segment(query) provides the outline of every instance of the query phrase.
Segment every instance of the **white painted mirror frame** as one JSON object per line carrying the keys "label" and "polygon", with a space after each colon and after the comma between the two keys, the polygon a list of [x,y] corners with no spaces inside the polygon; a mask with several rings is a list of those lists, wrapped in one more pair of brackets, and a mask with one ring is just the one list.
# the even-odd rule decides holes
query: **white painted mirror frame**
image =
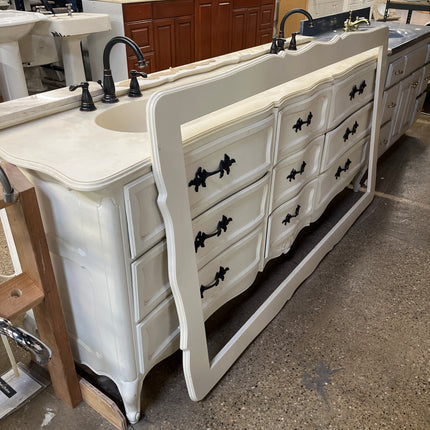
{"label": "white painted mirror frame", "polygon": [[[178,88],[157,92],[151,96],[147,106],[147,120],[153,151],[152,166],[159,194],[158,202],[165,224],[167,240],[169,278],[180,322],[180,346],[183,351],[183,366],[189,394],[192,400],[203,399],[245,349],[276,315],[303,281],[311,274],[322,259],[342,237],[373,199],[374,193],[382,95],[385,73],[388,37],[388,26],[361,32],[344,34],[327,43],[312,43],[296,51],[286,51],[281,55],[265,55],[223,75]],[[200,286],[195,255],[187,182],[180,125],[288,81],[373,48],[379,48],[378,55],[369,157],[367,190],[358,201],[276,289],[210,362],[209,358],[200,293]],[[263,68],[266,74],[276,73],[276,67],[283,67],[282,82],[273,83],[278,78],[273,78],[269,87],[261,75]]]}

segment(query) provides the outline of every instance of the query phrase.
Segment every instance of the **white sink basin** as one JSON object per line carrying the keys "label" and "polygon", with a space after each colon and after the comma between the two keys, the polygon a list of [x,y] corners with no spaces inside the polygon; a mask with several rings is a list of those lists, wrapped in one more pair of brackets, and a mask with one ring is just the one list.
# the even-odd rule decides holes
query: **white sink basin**
{"label": "white sink basin", "polygon": [[9,10],[4,11],[0,11],[0,89],[2,96],[5,101],[17,98],[28,96],[28,94],[18,42],[23,37],[29,33],[37,23],[46,19],[42,14],[21,11]]}
{"label": "white sink basin", "polygon": [[50,34],[59,37],[65,37],[80,36],[84,37],[92,33],[106,31],[111,29],[109,15],[105,14],[87,13],[74,13],[70,16],[67,14],[58,14],[54,16],[47,15],[47,21],[44,23],[37,26],[34,33],[43,35]]}
{"label": "white sink basin", "polygon": [[146,106],[147,100],[141,100],[139,101],[131,102],[120,104],[99,114],[95,119],[96,124],[101,127],[109,130],[121,132],[147,132],[146,115]]}

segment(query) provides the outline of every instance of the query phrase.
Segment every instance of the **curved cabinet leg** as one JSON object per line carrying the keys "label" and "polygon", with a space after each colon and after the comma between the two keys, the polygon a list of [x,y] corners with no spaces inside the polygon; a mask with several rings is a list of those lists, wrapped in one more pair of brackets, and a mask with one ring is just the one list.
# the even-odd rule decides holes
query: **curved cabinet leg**
{"label": "curved cabinet leg", "polygon": [[143,381],[144,377],[140,375],[136,380],[132,381],[120,381],[118,384],[118,388],[120,392],[124,405],[126,413],[127,418],[131,424],[135,424],[139,421],[141,413],[140,412],[140,400]]}

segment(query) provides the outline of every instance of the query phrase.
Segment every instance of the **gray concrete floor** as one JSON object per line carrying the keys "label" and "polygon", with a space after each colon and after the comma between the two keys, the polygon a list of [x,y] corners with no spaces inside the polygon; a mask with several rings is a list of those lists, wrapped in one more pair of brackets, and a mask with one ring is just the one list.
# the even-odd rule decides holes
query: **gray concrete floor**
{"label": "gray concrete floor", "polygon": [[[192,402],[188,396],[182,371],[180,352],[175,354],[155,367],[146,378],[141,396],[143,417],[134,429],[342,429],[430,429],[430,227],[430,117],[421,114],[416,123],[379,161],[375,199],[336,247],[328,254],[315,271],[301,286],[275,319],[249,347],[209,395],[201,402]],[[49,386],[14,413],[0,421],[1,430],[29,429],[114,429],[110,424],[83,402],[73,410],[58,400]],[[11,267],[4,241],[0,239],[0,273],[11,272]],[[268,275],[259,280],[264,289],[270,289],[276,278],[279,268],[274,264]],[[230,333],[227,323],[219,330],[211,330],[211,348],[223,340],[216,337],[221,332]],[[0,374],[9,368],[4,349],[0,346]],[[98,382],[116,399],[116,390],[100,378]],[[212,319],[209,325],[213,326],[230,314],[228,308],[217,318]],[[19,361],[28,362],[28,355],[15,348]],[[339,215],[328,212],[327,222]],[[355,197],[347,195],[347,202]]]}

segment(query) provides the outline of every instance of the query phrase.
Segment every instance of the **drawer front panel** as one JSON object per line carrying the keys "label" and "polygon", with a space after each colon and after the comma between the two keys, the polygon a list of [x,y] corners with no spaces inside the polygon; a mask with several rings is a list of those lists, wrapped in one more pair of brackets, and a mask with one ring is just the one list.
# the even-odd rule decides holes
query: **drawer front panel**
{"label": "drawer front panel", "polygon": [[237,242],[201,269],[198,274],[200,283],[203,288],[203,310],[205,319],[226,302],[244,291],[252,284],[258,272],[261,265],[264,234],[264,228],[262,227],[257,229],[238,242]]}
{"label": "drawer front panel", "polygon": [[193,225],[194,243],[197,259],[197,264],[199,268],[207,264],[210,260],[251,231],[256,228],[259,223],[262,223],[266,209],[269,186],[269,175],[266,175],[264,178],[242,190],[229,198],[224,200],[203,214],[193,220]]}
{"label": "drawer front panel", "polygon": [[150,370],[154,365],[176,351],[179,347],[179,323],[174,300],[172,295],[162,303],[141,323],[136,327],[140,368],[141,373],[144,374]]}
{"label": "drawer front panel", "polygon": [[273,197],[272,210],[276,208],[296,195],[304,186],[308,182],[319,174],[320,162],[324,141],[324,136],[320,136],[313,141],[304,149],[292,155],[281,162],[274,168],[272,177],[273,189]]}
{"label": "drawer front panel", "polygon": [[327,124],[327,115],[329,108],[331,96],[328,86],[325,85],[313,95],[297,102],[289,100],[287,107],[280,110],[278,118],[278,145],[277,156],[275,162],[279,161],[291,154],[305,147],[308,143],[326,130]]}
{"label": "drawer front panel", "polygon": [[382,155],[389,147],[391,142],[390,141],[390,133],[392,124],[390,120],[382,126],[380,130],[379,138],[378,151],[378,157]]}
{"label": "drawer front panel", "polygon": [[346,153],[340,157],[336,163],[320,176],[318,191],[316,195],[316,203],[315,205],[316,211],[313,215],[317,219],[333,197],[345,188],[364,165],[365,159],[365,144],[368,140],[368,136],[367,138],[357,144]]}
{"label": "drawer front panel", "polygon": [[335,129],[326,135],[321,165],[321,172],[325,171],[328,168],[347,150],[369,133],[371,124],[373,109],[373,102],[371,102],[354,114]]}
{"label": "drawer front panel", "polygon": [[368,102],[373,99],[375,83],[376,63],[372,62],[366,66],[350,73],[346,78],[336,79],[333,88],[333,97],[331,113],[330,112],[329,128],[331,128],[339,123]]}
{"label": "drawer front panel", "polygon": [[152,173],[150,173],[125,186],[124,191],[125,204],[131,255],[132,259],[136,258],[164,237],[164,224],[156,202],[158,194]]}
{"label": "drawer front panel", "polygon": [[406,76],[406,57],[402,56],[389,64],[387,72],[387,76],[385,86],[387,88],[393,85],[398,82]]}
{"label": "drawer front panel", "polygon": [[413,72],[424,65],[425,63],[426,56],[427,52],[427,46],[422,46],[408,53],[406,61],[406,75],[407,75]]}
{"label": "drawer front panel", "polygon": [[139,259],[132,263],[131,268],[133,296],[135,322],[139,322],[170,294],[170,286],[168,277],[167,254],[167,249],[166,242],[162,241],[147,252]]}
{"label": "drawer front panel", "polygon": [[419,90],[419,94],[423,93],[425,91],[427,87],[430,82],[430,64],[427,64],[424,69],[423,77],[420,89]]}
{"label": "drawer front panel", "polygon": [[233,194],[263,176],[270,167],[272,155],[272,144],[274,128],[274,114],[253,125],[206,144],[191,151],[185,155],[189,197],[192,217],[199,215],[215,203]]}
{"label": "drawer front panel", "polygon": [[278,208],[270,215],[268,223],[268,232],[267,237],[270,239],[266,245],[266,258],[273,258],[285,253],[289,250],[299,231],[310,223],[310,218],[313,208],[312,203],[314,199],[315,187],[317,180],[314,180],[307,185],[297,196]]}
{"label": "drawer front panel", "polygon": [[398,84],[387,90],[383,94],[382,104],[383,106],[383,111],[381,124],[387,123],[386,122],[393,119],[395,114],[398,103],[400,87],[400,82]]}

